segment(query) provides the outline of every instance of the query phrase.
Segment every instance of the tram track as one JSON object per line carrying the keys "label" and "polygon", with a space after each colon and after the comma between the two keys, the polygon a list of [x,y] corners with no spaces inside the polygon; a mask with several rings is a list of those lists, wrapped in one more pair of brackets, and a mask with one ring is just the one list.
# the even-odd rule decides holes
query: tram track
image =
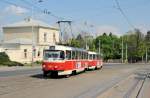
{"label": "tram track", "polygon": [[141,92],[145,82],[148,77],[150,80],[150,73],[148,73],[150,72],[146,73],[144,79],[140,88],[138,91],[136,98],[141,98],[139,96]]}
{"label": "tram track", "polygon": [[143,70],[139,70],[136,72],[131,74],[127,77],[121,81],[115,84],[115,85],[108,89],[97,97],[98,98],[112,98],[112,96],[115,96],[115,98],[145,98],[140,96],[139,95],[144,92],[141,92],[141,91],[143,88],[143,86],[147,78],[150,78],[150,74],[148,70],[147,70],[141,69]]}
{"label": "tram track", "polygon": [[[79,94],[78,96],[72,98],[100,98],[98,97],[103,98],[105,97],[102,97],[98,96],[104,94],[102,93],[107,93],[111,88],[116,87],[116,85],[120,84],[120,82],[122,82],[127,78],[131,76],[135,73],[135,70],[136,72],[139,68],[136,69],[128,70],[129,71],[125,70],[121,71],[127,74],[124,74],[112,77],[110,80],[105,81],[104,80],[102,84],[98,85],[96,85],[90,89],[89,88],[86,92],[85,90],[84,92]],[[129,97],[125,97],[125,96],[129,96],[129,93],[127,93],[124,97],[120,97],[123,98],[127,98]],[[132,87],[130,91],[133,89],[134,89],[135,86]],[[137,85],[136,83],[135,85]],[[111,96],[110,98],[112,98]]]}

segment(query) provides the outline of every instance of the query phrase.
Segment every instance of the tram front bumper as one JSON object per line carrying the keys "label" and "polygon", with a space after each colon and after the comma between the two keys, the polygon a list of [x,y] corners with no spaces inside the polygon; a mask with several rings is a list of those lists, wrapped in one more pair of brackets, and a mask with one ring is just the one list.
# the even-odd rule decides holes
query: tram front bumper
{"label": "tram front bumper", "polygon": [[58,71],[58,75],[68,75],[72,74],[72,70],[66,70],[62,71]]}

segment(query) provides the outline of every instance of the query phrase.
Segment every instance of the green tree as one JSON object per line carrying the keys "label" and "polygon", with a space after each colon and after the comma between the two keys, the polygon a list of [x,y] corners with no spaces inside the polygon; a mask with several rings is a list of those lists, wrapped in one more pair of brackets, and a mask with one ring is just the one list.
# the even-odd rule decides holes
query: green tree
{"label": "green tree", "polygon": [[94,43],[97,51],[98,51],[99,47],[99,40],[101,43],[101,47],[100,45],[101,51],[105,60],[112,59],[120,59],[121,55],[120,57],[120,39],[115,35],[113,35],[110,31],[110,34],[108,35],[105,33],[104,33],[100,36],[99,36],[96,38]]}
{"label": "green tree", "polygon": [[128,46],[128,57],[130,61],[134,61],[133,60],[135,61],[142,60],[142,59],[145,54],[146,47],[144,34],[138,29],[133,30],[135,31],[130,31],[125,34],[127,35],[123,35],[124,45],[127,44]]}

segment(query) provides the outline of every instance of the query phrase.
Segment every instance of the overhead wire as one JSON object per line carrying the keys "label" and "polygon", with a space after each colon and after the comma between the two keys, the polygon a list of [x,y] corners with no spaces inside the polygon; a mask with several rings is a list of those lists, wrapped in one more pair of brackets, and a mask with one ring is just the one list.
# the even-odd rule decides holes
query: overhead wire
{"label": "overhead wire", "polygon": [[[36,11],[44,14],[49,15],[59,20],[64,20],[65,18],[57,16],[51,12],[46,9],[44,9],[44,10],[40,8],[29,2],[25,0],[20,0],[23,1],[25,3],[30,4],[28,5],[32,6],[37,9]],[[17,7],[26,8],[24,9],[32,10],[32,8],[21,5],[19,5],[13,2],[11,2],[7,0],[0,0],[0,2],[7,3],[5,4],[13,5]]]}
{"label": "overhead wire", "polygon": [[1,2],[11,5],[15,5],[13,6],[24,8],[30,10],[30,8],[28,7],[22,6],[12,2],[5,0],[0,0],[0,2]]}
{"label": "overhead wire", "polygon": [[[41,12],[47,15],[49,15],[55,18],[60,20],[64,20],[65,18],[57,16],[51,12],[47,9],[44,9],[44,10],[39,7],[38,7],[32,3],[27,1],[28,0],[22,0],[23,2],[29,4],[31,6],[32,6],[37,9]],[[42,0],[41,2],[43,2]]]}
{"label": "overhead wire", "polygon": [[118,1],[119,0],[115,0],[117,8],[125,19],[130,26],[134,29],[135,29],[135,27],[131,22],[121,7]]}

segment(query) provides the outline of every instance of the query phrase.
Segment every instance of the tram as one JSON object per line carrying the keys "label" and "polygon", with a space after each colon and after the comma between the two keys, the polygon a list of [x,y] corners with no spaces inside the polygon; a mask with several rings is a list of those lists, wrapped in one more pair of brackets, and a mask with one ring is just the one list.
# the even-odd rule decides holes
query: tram
{"label": "tram", "polygon": [[43,75],[46,76],[49,74],[53,76],[62,75],[69,77],[71,74],[75,74],[80,72],[85,71],[89,69],[94,69],[101,68],[102,66],[102,61],[97,53],[95,52],[88,51],[84,49],[72,47],[60,45],[53,45],[48,47],[50,48],[45,50],[44,49],[43,55],[44,53],[43,61],[42,65]]}

